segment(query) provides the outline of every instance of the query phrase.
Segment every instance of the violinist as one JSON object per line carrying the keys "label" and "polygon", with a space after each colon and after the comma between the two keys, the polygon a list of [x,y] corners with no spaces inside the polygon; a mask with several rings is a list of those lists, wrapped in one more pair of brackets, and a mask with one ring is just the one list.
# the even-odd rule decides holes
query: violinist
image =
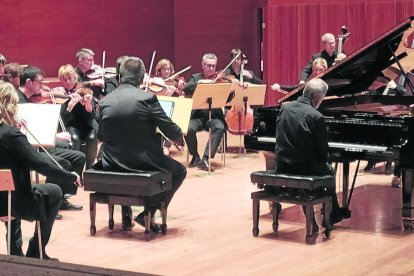
{"label": "violinist", "polygon": [[1,54],[0,55],[0,80],[3,76],[5,67],[7,61],[5,56]]}
{"label": "violinist", "polygon": [[[31,185],[30,174],[30,169],[34,169],[44,175],[48,176],[52,176],[66,181],[72,185],[80,185],[80,177],[74,173],[59,168],[49,157],[45,157],[39,154],[29,143],[25,135],[21,133],[18,127],[19,123],[16,118],[17,105],[18,99],[15,88],[9,83],[0,81],[0,101],[2,102],[0,116],[0,168],[11,168],[15,187],[15,190],[13,194],[12,207],[13,212],[16,217],[11,223],[11,255],[24,256],[22,249],[21,219],[36,219],[43,217],[40,224],[41,232],[41,241],[43,252],[43,259],[50,260],[58,260],[47,256],[45,249],[50,237],[55,218],[61,204],[62,192],[58,185],[48,183]],[[37,237],[38,233],[36,228],[34,236],[30,239],[26,257],[39,258],[39,246]],[[7,208],[7,195],[3,191],[0,195],[0,208],[3,215]],[[44,199],[45,206],[43,214],[37,207],[36,201]]]}
{"label": "violinist", "polygon": [[[73,171],[80,175],[81,175],[85,164],[85,154],[77,150],[70,149],[69,143],[71,140],[71,135],[65,132],[61,132],[56,135],[57,142],[55,147],[47,150],[62,167],[68,171]],[[30,99],[39,94],[41,90],[44,74],[42,69],[34,66],[29,66],[22,70],[20,78],[20,86],[17,92],[19,103],[31,103]],[[64,196],[65,194],[72,195],[76,194],[78,188],[70,182],[65,181],[55,176],[48,176],[45,182],[56,183],[61,187],[63,193],[62,196],[63,198],[61,206],[61,210],[82,210],[83,206],[70,203]],[[45,156],[47,154],[41,151],[41,154]]]}
{"label": "violinist", "polygon": [[[226,126],[224,114],[221,108],[217,109],[212,109],[212,119],[209,123],[209,114],[208,109],[198,110],[193,110],[191,114],[188,130],[187,134],[185,138],[189,152],[192,156],[192,159],[189,165],[190,168],[197,167],[200,169],[208,171],[209,169],[209,165],[208,161],[209,155],[208,141],[201,159],[197,149],[198,147],[196,133],[211,128],[211,157],[214,158],[222,138],[226,130]],[[184,88],[185,96],[192,96],[196,88],[198,83],[212,83],[213,79],[217,77],[216,67],[217,65],[217,56],[212,53],[203,54],[201,66],[203,71],[192,75],[188,83]]]}
{"label": "violinist", "polygon": [[85,48],[81,48],[76,54],[77,61],[78,63],[76,69],[77,75],[78,73],[79,82],[81,82],[83,86],[92,89],[94,98],[98,99],[102,96],[104,96],[104,92],[103,89],[105,85],[104,80],[101,76],[94,74],[98,66],[94,66],[94,58],[95,54],[92,50]]}
{"label": "violinist", "polygon": [[[157,64],[155,68],[155,77],[159,77],[163,80],[165,80],[171,76],[175,73],[174,67],[170,60],[166,59],[161,59]],[[185,83],[184,78],[180,77],[166,83],[165,82],[166,88],[166,90],[164,94],[169,95],[184,95],[183,88],[185,87]]]}
{"label": "violinist", "polygon": [[120,82],[120,75],[119,70],[120,66],[125,59],[129,57],[127,56],[121,56],[117,58],[115,69],[116,71],[116,75],[105,79],[105,95],[107,95],[117,88],[119,86]]}
{"label": "violinist", "polygon": [[58,77],[64,89],[64,94],[68,96],[70,100],[66,101],[62,106],[61,111],[61,116],[64,124],[71,137],[72,145],[72,149],[80,151],[81,143],[85,141],[86,147],[86,169],[90,168],[94,162],[96,157],[98,147],[97,134],[97,123],[95,120],[95,109],[91,94],[81,95],[83,91],[92,91],[87,88],[80,88],[77,82],[78,78],[75,70],[72,65],[68,64],[60,67],[58,73]]}
{"label": "violinist", "polygon": [[20,85],[20,77],[22,69],[21,70],[21,65],[17,63],[9,63],[5,65],[3,79],[4,81],[9,82],[13,85],[15,89],[18,89]]}
{"label": "violinist", "polygon": [[[241,71],[241,67],[242,63],[246,64],[247,63],[247,59],[243,52],[240,49],[236,48],[230,51],[230,60],[233,60],[237,55],[238,57],[233,62],[230,67],[225,71],[224,75],[226,76],[231,75],[235,77],[238,81],[240,78]],[[242,73],[244,82],[246,82],[254,84],[263,84],[263,81],[256,76],[253,72],[254,71],[244,69]]]}

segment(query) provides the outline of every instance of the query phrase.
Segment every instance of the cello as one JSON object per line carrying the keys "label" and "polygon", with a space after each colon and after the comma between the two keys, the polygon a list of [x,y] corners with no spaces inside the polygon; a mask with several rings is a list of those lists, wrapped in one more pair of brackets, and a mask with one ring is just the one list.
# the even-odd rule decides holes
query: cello
{"label": "cello", "polygon": [[[243,105],[233,105],[226,115],[225,120],[227,124],[229,132],[234,135],[246,135],[251,133],[253,128],[254,118],[253,114],[253,110],[247,103],[247,97],[243,97]],[[240,70],[240,83],[242,87],[246,87],[243,81],[243,72],[244,68],[245,60],[243,60]]]}

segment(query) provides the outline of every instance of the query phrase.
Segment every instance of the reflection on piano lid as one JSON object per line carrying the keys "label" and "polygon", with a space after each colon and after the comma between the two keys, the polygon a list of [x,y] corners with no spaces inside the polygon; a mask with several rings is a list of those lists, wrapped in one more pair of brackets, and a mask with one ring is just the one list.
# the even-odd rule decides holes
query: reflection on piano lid
{"label": "reflection on piano lid", "polygon": [[[376,39],[375,39],[362,48],[354,52],[318,76],[330,85],[326,96],[335,96],[350,95],[366,91],[369,87],[385,68],[396,62],[398,58],[406,56],[406,53],[396,56],[394,52],[398,49],[405,31],[411,27],[411,22],[414,17],[405,20],[401,23]],[[302,95],[304,84],[278,100],[278,105],[285,101],[292,101]]]}

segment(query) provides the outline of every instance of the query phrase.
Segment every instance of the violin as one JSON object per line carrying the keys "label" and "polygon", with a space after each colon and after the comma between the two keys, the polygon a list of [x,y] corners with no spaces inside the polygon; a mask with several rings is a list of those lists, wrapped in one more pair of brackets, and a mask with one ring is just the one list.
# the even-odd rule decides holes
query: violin
{"label": "violin", "polygon": [[116,68],[114,67],[108,67],[104,69],[100,67],[96,67],[95,69],[92,69],[88,71],[86,75],[90,81],[91,80],[100,79],[104,77],[106,78],[110,78],[114,76],[116,76]]}
{"label": "violin", "polygon": [[[32,103],[43,103],[41,104],[50,103],[50,104],[55,103],[62,104],[67,101],[68,97],[68,96],[58,92],[57,89],[51,89],[47,87],[42,87],[41,93],[30,97],[29,100]],[[53,97],[54,99],[51,98]]]}

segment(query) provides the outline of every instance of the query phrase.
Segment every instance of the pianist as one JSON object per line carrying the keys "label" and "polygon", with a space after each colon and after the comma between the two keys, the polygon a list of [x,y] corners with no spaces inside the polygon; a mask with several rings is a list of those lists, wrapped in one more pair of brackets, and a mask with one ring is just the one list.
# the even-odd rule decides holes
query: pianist
{"label": "pianist", "polygon": [[[329,175],[334,173],[332,167],[328,162],[328,142],[327,131],[323,116],[317,109],[324,98],[328,88],[327,84],[321,79],[315,78],[307,83],[303,91],[303,95],[296,100],[282,105],[279,117],[276,122],[276,142],[275,151],[277,163],[276,170],[281,173],[295,174],[300,175]],[[331,222],[336,223],[345,218],[349,218],[351,213],[348,209],[339,207],[334,187],[326,192],[326,193],[332,196],[333,200]],[[314,221],[314,229],[318,229],[316,222]]]}

